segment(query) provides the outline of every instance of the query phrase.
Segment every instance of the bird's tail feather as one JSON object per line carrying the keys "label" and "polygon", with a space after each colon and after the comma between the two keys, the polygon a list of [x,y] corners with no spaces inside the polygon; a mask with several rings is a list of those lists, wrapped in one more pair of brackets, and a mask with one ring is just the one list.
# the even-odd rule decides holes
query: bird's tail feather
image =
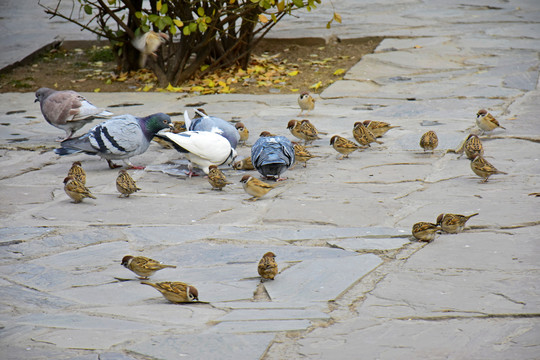
{"label": "bird's tail feather", "polygon": [[81,152],[81,150],[68,148],[61,147],[61,148],[54,149],[54,151],[56,154],[61,156],[68,155]]}
{"label": "bird's tail feather", "polygon": [[188,111],[186,110],[184,110],[184,114],[185,126],[187,130],[190,130],[191,123],[191,119],[189,117]]}

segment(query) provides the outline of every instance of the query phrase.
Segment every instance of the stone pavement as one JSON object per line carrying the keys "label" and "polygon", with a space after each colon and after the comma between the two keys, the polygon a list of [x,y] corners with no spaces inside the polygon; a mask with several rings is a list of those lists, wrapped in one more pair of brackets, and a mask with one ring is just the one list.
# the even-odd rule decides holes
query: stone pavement
{"label": "stone pavement", "polygon": [[[223,170],[234,183],[221,192],[212,191],[204,178],[185,179],[178,170],[187,164],[177,153],[154,144],[133,162],[147,165],[147,170],[131,172],[143,190],[126,199],[118,199],[114,184],[117,172],[109,170],[104,161],[83,155],[60,158],[50,151],[63,132],[44,123],[33,94],[0,94],[0,184],[1,214],[0,318],[2,355],[8,359],[176,359],[186,356],[197,359],[352,359],[536,359],[540,350],[539,228],[540,222],[538,198],[527,194],[539,191],[539,100],[540,4],[535,1],[463,2],[371,1],[332,1],[345,22],[330,33],[343,39],[364,36],[386,36],[377,49],[321,94],[310,120],[329,135],[315,142],[313,152],[322,157],[285,173],[290,178],[260,201],[250,203],[238,182],[244,171]],[[264,129],[289,136],[285,123],[297,115],[296,95],[240,95],[184,96],[180,94],[135,93],[85,94],[97,105],[118,113],[144,115],[158,111],[177,114],[202,102],[210,113],[247,124],[253,138]],[[132,273],[120,266],[120,258],[128,253],[145,255],[179,267],[158,272],[151,280],[174,280],[194,283],[206,304],[172,305],[148,286],[141,286]],[[506,128],[483,138],[487,160],[510,175],[496,175],[482,185],[471,171],[468,161],[444,150],[456,148],[474,127],[475,112],[486,107]],[[366,119],[383,120],[399,126],[380,139],[385,143],[351,155],[349,160],[338,161],[328,142],[333,133],[349,137],[353,122]],[[441,235],[429,245],[410,240],[410,228],[416,221],[433,221],[441,212],[464,213],[479,212],[462,235]],[[62,180],[74,160],[81,160],[96,199],[72,204],[62,190]],[[300,18],[279,24],[275,37],[300,37],[323,33],[320,26],[333,9],[327,5],[321,10]],[[260,284],[255,266],[265,251],[275,252],[281,270],[275,281]],[[434,155],[422,153],[417,142],[426,130],[436,130],[440,143]],[[249,147],[239,148],[239,156],[249,155]]]}

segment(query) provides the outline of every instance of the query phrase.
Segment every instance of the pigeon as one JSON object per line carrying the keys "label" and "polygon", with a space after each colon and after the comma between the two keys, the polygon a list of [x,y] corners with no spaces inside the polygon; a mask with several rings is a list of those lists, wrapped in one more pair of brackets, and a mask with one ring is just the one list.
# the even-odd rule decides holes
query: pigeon
{"label": "pigeon", "polygon": [[184,111],[185,124],[188,131],[202,131],[213,132],[219,134],[227,139],[234,150],[237,146],[240,139],[240,134],[234,125],[220,118],[212,116],[208,116],[203,109],[196,109],[195,112],[199,115],[192,120],[191,120],[187,111]]}
{"label": "pigeon", "polygon": [[214,165],[231,164],[237,155],[236,150],[231,145],[227,139],[217,133],[206,131],[187,131],[177,134],[167,132],[156,134],[157,137],[169,142],[178,152],[186,153],[186,157],[190,160],[188,176],[190,177],[194,175],[193,170],[193,163],[197,165],[203,170],[205,174],[208,174],[210,165]]}
{"label": "pigeon", "polygon": [[251,157],[253,165],[258,172],[267,179],[274,179],[278,181],[287,179],[279,176],[288,169],[295,161],[295,154],[293,145],[290,140],[283,136],[267,136],[268,132],[262,132],[260,137],[253,145],[251,149]]}
{"label": "pigeon", "polygon": [[144,167],[136,167],[131,163],[129,159],[134,156],[144,153],[148,148],[151,140],[159,131],[170,127],[171,120],[168,115],[161,113],[156,113],[143,118],[139,118],[128,114],[115,117],[101,123],[94,127],[86,134],[76,138],[73,138],[62,141],[60,148],[54,150],[57,155],[67,155],[82,152],[91,155],[98,155],[102,158],[106,159],[111,169],[119,167],[119,165],[114,164],[112,160],[123,160],[130,168],[137,169],[144,169]]}
{"label": "pigeon", "polygon": [[112,113],[96,107],[78,93],[70,90],[58,91],[45,87],[37,90],[35,94],[36,98],[34,102],[40,102],[41,111],[45,119],[49,124],[65,131],[67,136],[63,139],[59,139],[58,141],[69,139],[78,130],[88,123],[97,118],[106,118],[112,116]]}

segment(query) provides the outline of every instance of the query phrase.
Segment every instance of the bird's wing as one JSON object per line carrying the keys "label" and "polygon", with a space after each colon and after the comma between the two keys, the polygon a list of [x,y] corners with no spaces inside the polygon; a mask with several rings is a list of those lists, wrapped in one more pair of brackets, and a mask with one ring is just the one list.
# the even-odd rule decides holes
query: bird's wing
{"label": "bird's wing", "polygon": [[176,149],[181,152],[189,152],[201,158],[209,161],[213,163],[220,163],[228,157],[231,151],[231,147],[228,141],[220,135],[211,132],[201,131],[188,131],[179,134],[169,133],[164,133],[158,134],[159,137],[164,138],[173,144]]}
{"label": "bird's wing", "polygon": [[91,134],[89,138],[91,145],[101,153],[107,153],[117,155],[121,155],[134,152],[143,151],[148,147],[149,143],[146,139],[136,118],[131,115],[122,115],[108,120],[94,127],[90,132]]}
{"label": "bird's wing", "polygon": [[69,121],[76,121],[81,119],[79,118],[74,120],[74,116],[78,114],[82,104],[77,93],[72,91],[59,91],[53,93],[44,100],[42,106],[42,111],[47,120],[55,124],[59,124],[60,125],[65,124]]}

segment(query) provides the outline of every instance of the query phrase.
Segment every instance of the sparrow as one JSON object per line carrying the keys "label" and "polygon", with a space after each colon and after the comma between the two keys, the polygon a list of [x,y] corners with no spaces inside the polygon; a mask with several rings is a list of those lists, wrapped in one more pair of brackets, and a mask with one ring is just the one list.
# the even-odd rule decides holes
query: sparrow
{"label": "sparrow", "polygon": [[382,142],[378,141],[373,133],[368,129],[366,127],[362,122],[356,122],[352,131],[353,135],[355,139],[360,145],[365,146],[370,146],[370,143],[375,142],[379,144],[382,144]]}
{"label": "sparrow", "polygon": [[160,46],[168,40],[169,40],[169,36],[165,33],[157,33],[151,30],[142,35],[133,39],[132,44],[137,50],[141,52],[139,60],[139,64],[140,68],[144,67],[146,63],[148,55],[155,57],[157,57],[156,52]]}
{"label": "sparrow", "polygon": [[121,265],[130,270],[140,277],[142,279],[147,279],[151,276],[156,272],[165,268],[176,268],[176,265],[167,265],[147,257],[141,256],[137,256],[125,255],[122,260]]}
{"label": "sparrow", "polygon": [[72,166],[68,172],[67,176],[70,176],[84,185],[86,184],[86,174],[84,170],[80,161],[76,161],[74,162],[73,162]]}
{"label": "sparrow", "polygon": [[306,146],[319,138],[317,129],[306,119],[301,121],[295,120],[291,120],[288,122],[287,129],[289,129],[292,135],[296,137],[301,140],[304,140]]}
{"label": "sparrow", "polygon": [[245,192],[252,196],[252,197],[247,200],[251,201],[255,201],[262,197],[275,187],[277,185],[271,185],[264,182],[249,175],[244,175],[240,181],[243,185]]}
{"label": "sparrow", "polygon": [[390,124],[385,122],[379,121],[366,120],[362,122],[366,128],[371,131],[376,138],[382,137],[383,135],[391,129],[401,127],[399,126],[393,126]]}
{"label": "sparrow", "polygon": [[252,163],[251,156],[247,156],[249,157],[246,157],[241,160],[237,161],[233,164],[233,168],[237,170],[253,170],[255,169]]}
{"label": "sparrow", "polygon": [[348,158],[348,155],[361,147],[357,145],[353,142],[340,136],[336,135],[335,135],[331,138],[330,142],[330,146],[331,144],[335,150],[340,153],[343,154],[340,159]]}
{"label": "sparrow", "polygon": [[306,112],[306,116],[310,111],[314,109],[315,105],[315,101],[313,97],[307,92],[303,92],[299,95],[298,99],[298,103],[301,109],[301,112],[297,115],[301,116],[304,111],[308,111]]}
{"label": "sparrow", "polygon": [[130,160],[131,157],[144,153],[148,148],[152,139],[160,130],[170,128],[171,121],[169,116],[163,113],[156,113],[143,118],[139,118],[128,114],[117,116],[101,123],[89,130],[89,132],[76,138],[71,138],[61,142],[61,147],[54,150],[55,153],[61,156],[82,152],[91,155],[97,155],[107,160],[109,167],[112,169],[120,167],[111,161],[121,159],[131,168],[144,169],[144,167],[137,167],[132,164]]}
{"label": "sparrow", "polygon": [[89,198],[96,199],[95,195],[92,195],[89,189],[84,185],[80,182],[75,179],[71,176],[67,176],[63,181],[64,185],[64,190],[69,197],[76,203],[80,203],[84,198]]}
{"label": "sparrow", "polygon": [[480,213],[474,213],[474,214],[466,216],[458,214],[440,214],[437,218],[436,224],[441,227],[444,232],[454,234],[462,232],[464,228],[466,223],[470,218],[479,214]]}
{"label": "sparrow", "polygon": [[70,139],[72,135],[86,124],[97,118],[106,118],[114,114],[98,108],[92,104],[80,94],[74,91],[68,90],[58,91],[48,88],[39,88],[35,94],[36,98],[34,102],[40,102],[40,109],[45,119],[49,124],[65,131],[66,135],[64,139],[60,139],[59,141]]}
{"label": "sparrow", "polygon": [[215,165],[210,165],[209,170],[208,176],[208,180],[212,187],[212,190],[222,190],[222,188],[229,184],[233,184],[230,182],[228,182],[225,176],[219,168]]}
{"label": "sparrow", "polygon": [[490,176],[496,174],[507,174],[506,172],[498,171],[495,167],[482,157],[483,156],[477,155],[471,162],[471,168],[474,173],[484,179],[480,182],[487,182]]}
{"label": "sparrow", "polygon": [[318,156],[312,154],[303,146],[295,142],[292,142],[293,144],[294,149],[295,153],[295,160],[298,162],[304,162],[303,167],[307,167],[307,161],[308,161],[313,158]]}
{"label": "sparrow", "polygon": [[486,132],[487,131],[491,131],[499,127],[503,129],[505,129],[505,128],[501,126],[497,120],[489,113],[484,109],[482,109],[477,112],[476,125],[482,130],[482,134]]}
{"label": "sparrow", "polygon": [[263,279],[267,279],[274,280],[274,279],[278,272],[278,268],[277,264],[275,260],[275,254],[272,252],[266,252],[258,263],[258,273]]}
{"label": "sparrow", "polygon": [[198,301],[198,290],[191,285],[181,282],[163,282],[153,283],[146,281],[141,281],[141,284],[149,285],[157,290],[168,300],[174,303],[186,303],[191,302]]}
{"label": "sparrow", "polygon": [[435,237],[436,233],[439,229],[438,225],[436,224],[425,222],[418,222],[413,225],[412,229],[412,233],[414,237],[420,241],[431,242]]}
{"label": "sparrow", "polygon": [[464,151],[466,155],[469,160],[473,160],[476,156],[483,156],[484,152],[483,146],[481,141],[477,135],[470,134],[467,139],[464,145]]}
{"label": "sparrow", "polygon": [[421,137],[419,145],[424,149],[424,153],[427,150],[431,150],[433,153],[435,148],[437,148],[438,144],[438,138],[435,132],[433,131],[429,131],[425,133]]}
{"label": "sparrow", "polygon": [[242,122],[239,122],[235,124],[235,126],[240,136],[240,138],[239,142],[243,142],[244,145],[246,145],[246,143],[249,137],[249,131]]}
{"label": "sparrow", "polygon": [[120,170],[117,177],[116,182],[116,187],[119,193],[120,193],[119,197],[129,197],[129,195],[142,189],[137,187],[136,183],[126,170]]}

